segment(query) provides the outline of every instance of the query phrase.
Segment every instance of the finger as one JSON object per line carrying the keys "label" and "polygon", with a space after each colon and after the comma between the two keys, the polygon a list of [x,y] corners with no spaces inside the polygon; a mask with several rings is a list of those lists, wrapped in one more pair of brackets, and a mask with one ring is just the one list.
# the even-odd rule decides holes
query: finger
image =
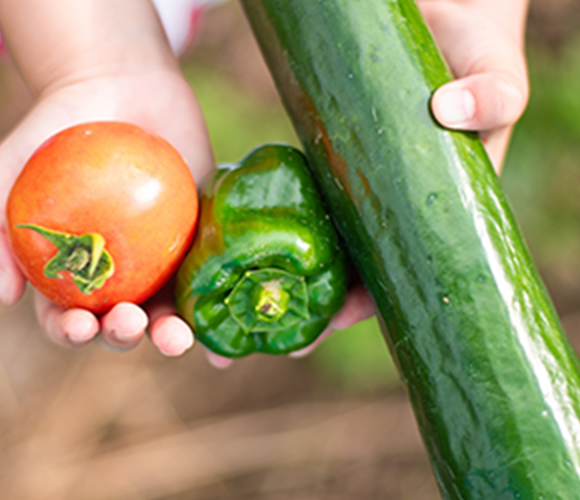
{"label": "finger", "polygon": [[320,343],[331,335],[336,330],[331,322],[327,327],[315,341],[311,344],[302,349],[292,352],[288,356],[292,358],[302,358],[310,354],[318,347]]}
{"label": "finger", "polygon": [[375,314],[374,306],[366,290],[362,284],[358,284],[349,291],[345,305],[341,309],[332,319],[328,326],[318,338],[310,345],[302,349],[289,354],[290,357],[296,358],[300,358],[308,355],[316,349],[320,343],[330,336],[334,331],[344,329],[371,317]]}
{"label": "finger", "polygon": [[358,283],[349,291],[345,305],[341,309],[333,318],[331,322],[335,330],[341,330],[354,325],[371,317],[375,314],[375,309],[372,301],[368,293],[362,284]]}
{"label": "finger", "polygon": [[70,309],[65,309],[54,304],[39,293],[35,293],[35,310],[41,327],[48,337],[59,345],[71,347],[84,345],[91,341],[99,332],[99,323],[96,317],[88,311],[76,308]]}
{"label": "finger", "polygon": [[180,318],[174,315],[163,315],[154,321],[150,329],[150,337],[152,342],[158,349],[163,354],[167,356],[179,356],[183,354],[194,345],[194,337],[187,323]]}
{"label": "finger", "polygon": [[511,126],[518,120],[526,106],[528,95],[527,85],[521,79],[517,79],[511,75],[493,72],[472,75],[452,82],[437,89],[433,96],[431,106],[435,117],[441,125],[454,129],[481,131],[497,129]]}
{"label": "finger", "polygon": [[508,147],[511,135],[512,129],[511,127],[505,127],[495,131],[481,133],[480,135],[483,143],[491,161],[498,175],[501,171],[503,163]]}
{"label": "finger", "polygon": [[3,226],[0,230],[0,302],[6,305],[12,305],[17,302],[24,293],[26,282],[24,276],[20,271],[11,251],[6,230]]}
{"label": "finger", "polygon": [[228,358],[223,357],[216,354],[204,347],[205,356],[209,363],[216,368],[221,369],[225,369],[229,367],[233,362],[233,360]]}
{"label": "finger", "polygon": [[194,339],[193,334],[188,324],[177,315],[173,300],[173,291],[175,287],[174,281],[172,279],[167,285],[144,304],[143,306],[149,316],[151,325],[149,331],[149,336],[152,342],[162,354],[173,357],[182,355],[194,345]]}
{"label": "finger", "polygon": [[99,337],[99,342],[102,346],[111,350],[123,352],[134,347],[138,344],[145,333],[145,330],[148,324],[148,318],[145,312],[135,304],[123,302],[116,305],[106,314],[101,318],[101,334]]}

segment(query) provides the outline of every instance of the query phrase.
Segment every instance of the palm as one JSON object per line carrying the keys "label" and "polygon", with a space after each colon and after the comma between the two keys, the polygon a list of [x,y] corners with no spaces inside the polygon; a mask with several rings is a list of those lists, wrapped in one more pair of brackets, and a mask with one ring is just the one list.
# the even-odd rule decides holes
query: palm
{"label": "palm", "polygon": [[[0,164],[4,165],[0,173],[0,206],[4,207],[11,186],[27,159],[38,145],[55,132],[75,123],[98,120],[115,120],[131,122],[156,132],[175,146],[185,158],[198,181],[212,169],[213,160],[201,113],[190,88],[177,72],[164,70],[154,73],[104,77],[90,79],[62,87],[43,96],[25,119],[0,146]],[[60,343],[83,343],[91,339],[99,330],[113,334],[126,333],[126,345],[111,338],[108,344],[114,347],[130,347],[138,341],[149,319],[142,310],[133,305],[124,305],[100,323],[85,311],[63,311],[37,295],[36,301],[41,327]],[[15,302],[23,292],[25,282],[12,257],[6,235],[4,213],[0,213],[0,267],[11,286],[5,298],[6,302]],[[151,301],[152,307],[148,314],[166,323],[172,311],[171,302],[161,296]],[[180,348],[167,332],[158,335],[158,347],[168,354],[176,353]],[[172,318],[174,327],[177,318]]]}

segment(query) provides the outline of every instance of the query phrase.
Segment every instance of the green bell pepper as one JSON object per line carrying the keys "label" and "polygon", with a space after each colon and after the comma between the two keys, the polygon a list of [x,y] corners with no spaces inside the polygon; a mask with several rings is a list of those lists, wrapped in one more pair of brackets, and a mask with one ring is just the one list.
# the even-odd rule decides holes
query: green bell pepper
{"label": "green bell pepper", "polygon": [[178,311],[193,328],[197,339],[211,351],[229,358],[241,357],[256,352],[278,355],[298,350],[312,343],[327,326],[331,317],[344,305],[347,288],[348,266],[345,254],[340,247],[338,236],[321,200],[302,153],[293,147],[282,145],[265,145],[254,150],[237,165],[219,168],[208,184],[201,189],[199,222],[193,245],[178,271],[175,299]]}

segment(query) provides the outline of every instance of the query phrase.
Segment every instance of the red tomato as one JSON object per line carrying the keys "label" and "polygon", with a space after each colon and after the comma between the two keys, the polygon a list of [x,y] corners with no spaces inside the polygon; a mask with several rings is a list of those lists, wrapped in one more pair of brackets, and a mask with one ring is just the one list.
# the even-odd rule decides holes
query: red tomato
{"label": "red tomato", "polygon": [[140,303],[157,291],[174,273],[190,244],[197,220],[198,202],[196,186],[187,165],[175,149],[163,139],[134,125],[116,122],[97,122],[77,125],[58,133],[43,144],[28,161],[13,187],[7,203],[7,218],[10,239],[14,253],[27,279],[50,300],[64,307],[81,307],[102,314],[120,301]]}

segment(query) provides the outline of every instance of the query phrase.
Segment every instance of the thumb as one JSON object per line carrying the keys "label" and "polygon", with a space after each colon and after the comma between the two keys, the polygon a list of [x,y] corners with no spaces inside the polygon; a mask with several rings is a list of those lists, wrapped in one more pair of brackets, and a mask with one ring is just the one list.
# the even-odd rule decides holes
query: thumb
{"label": "thumb", "polygon": [[500,172],[510,138],[512,127],[522,114],[527,104],[529,90],[526,77],[519,78],[514,75],[498,72],[486,72],[471,75],[451,82],[441,87],[434,93],[431,104],[432,111],[437,121],[442,125],[450,129],[479,131],[482,140],[496,171]]}
{"label": "thumb", "polygon": [[449,83],[441,87],[434,93],[431,106],[434,116],[441,125],[454,129],[481,131],[488,131],[511,126],[518,120],[525,108],[528,97],[528,90],[527,79],[522,81],[509,74],[488,72],[469,76]]}
{"label": "thumb", "polygon": [[11,305],[17,302],[24,292],[26,282],[15,260],[11,250],[5,225],[0,225],[0,302],[6,305]]}

